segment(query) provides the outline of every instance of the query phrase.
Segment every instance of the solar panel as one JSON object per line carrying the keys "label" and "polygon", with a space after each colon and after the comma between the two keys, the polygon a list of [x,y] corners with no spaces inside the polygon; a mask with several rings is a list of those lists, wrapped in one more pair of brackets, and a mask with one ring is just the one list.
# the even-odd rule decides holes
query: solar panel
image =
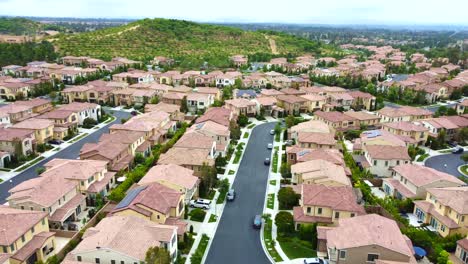
{"label": "solar panel", "polygon": [[305,150],[298,152],[297,156],[298,154],[298,156],[302,156],[310,152],[309,150]]}
{"label": "solar panel", "polygon": [[122,201],[114,208],[117,209],[118,209],[126,207],[134,200],[139,193],[145,189],[146,189],[147,186],[139,186],[141,187],[137,187],[129,191]]}

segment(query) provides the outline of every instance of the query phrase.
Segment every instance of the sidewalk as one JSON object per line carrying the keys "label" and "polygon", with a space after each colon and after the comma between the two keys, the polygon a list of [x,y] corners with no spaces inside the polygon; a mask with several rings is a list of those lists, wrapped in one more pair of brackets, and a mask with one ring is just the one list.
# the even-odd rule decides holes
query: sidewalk
{"label": "sidewalk", "polygon": [[[39,162],[44,159],[52,156],[69,147],[75,143],[85,138],[91,134],[99,130],[108,125],[115,120],[115,117],[112,117],[111,121],[106,123],[107,122],[102,122],[93,128],[89,129],[82,128],[78,128],[78,134],[73,138],[59,145],[52,145],[53,148],[40,154],[39,156],[30,161],[29,161],[10,171],[0,171],[0,180],[7,181],[11,179],[26,170],[31,166]],[[23,169],[18,171],[14,171],[19,168],[23,167],[25,166],[27,167]]]}
{"label": "sidewalk", "polygon": [[[188,224],[194,226],[194,231],[197,235],[191,249],[189,253],[186,257],[186,264],[191,264],[190,257],[194,254],[197,249],[203,234],[206,234],[210,239],[203,257],[202,262],[204,264],[209,251],[222,215],[226,204],[226,200],[221,204],[216,204],[217,199],[220,193],[217,191],[212,201],[212,205],[209,210],[206,211],[207,213],[203,223],[195,222],[187,220]],[[255,126],[251,128],[247,128],[252,124],[250,124],[241,130],[241,135],[237,144],[244,143],[244,149],[238,164],[234,164],[235,155],[233,154],[229,162],[225,167],[225,171],[224,174],[218,174],[218,180],[228,179],[231,187],[233,183],[237,174],[238,169],[244,155],[246,147],[253,129]],[[217,216],[216,222],[209,223],[210,215],[212,214]],[[256,125],[265,123],[255,119],[251,119],[252,123]],[[249,132],[249,138],[243,138],[244,132]],[[229,171],[234,171],[234,174],[229,175]]]}

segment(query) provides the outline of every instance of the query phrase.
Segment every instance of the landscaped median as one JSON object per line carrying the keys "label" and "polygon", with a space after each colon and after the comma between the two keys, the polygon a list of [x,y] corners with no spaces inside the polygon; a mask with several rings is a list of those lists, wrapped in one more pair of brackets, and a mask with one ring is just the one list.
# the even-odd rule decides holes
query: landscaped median
{"label": "landscaped median", "polygon": [[206,250],[210,239],[206,234],[202,234],[202,236],[197,248],[190,258],[190,260],[191,264],[201,264]]}
{"label": "landscaped median", "polygon": [[38,157],[26,164],[21,166],[21,167],[15,169],[14,172],[19,172],[24,170],[32,166],[45,158],[46,157],[40,156]]}
{"label": "landscaped median", "polygon": [[272,171],[273,173],[277,173],[278,171],[278,166],[279,152],[278,154],[279,150],[279,148],[277,145],[274,149],[274,151],[272,163]]}
{"label": "landscaped median", "polygon": [[264,219],[263,236],[262,238],[265,246],[268,252],[268,253],[275,262],[279,262],[283,261],[283,260],[277,251],[275,247],[276,241],[272,239],[272,227],[273,223],[272,222],[271,215],[267,214],[263,216]]}

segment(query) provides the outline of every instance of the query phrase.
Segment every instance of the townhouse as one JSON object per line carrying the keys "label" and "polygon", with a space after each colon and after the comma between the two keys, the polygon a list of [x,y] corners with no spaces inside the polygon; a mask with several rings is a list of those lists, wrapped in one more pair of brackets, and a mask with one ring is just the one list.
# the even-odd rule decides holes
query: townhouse
{"label": "townhouse", "polygon": [[396,222],[392,220],[376,214],[369,214],[348,218],[340,219],[336,227],[317,227],[318,239],[318,252],[328,255],[328,260],[330,264],[359,263],[371,263],[379,261],[385,261],[382,263],[415,263],[414,253],[412,244],[408,237],[402,234]]}
{"label": "townhouse", "polygon": [[126,170],[132,167],[134,158],[129,150],[129,146],[125,144],[117,143],[110,140],[106,140],[95,143],[85,143],[82,147],[80,151],[80,160],[97,160],[106,161],[107,163],[108,170],[115,172]]}
{"label": "townhouse", "polygon": [[44,164],[45,171],[41,176],[62,177],[77,184],[80,193],[86,196],[86,206],[95,206],[97,194],[104,198],[116,184],[115,172],[109,172],[107,169],[107,161],[97,160],[86,160],[60,159],[56,158]]}
{"label": "townhouse", "polygon": [[197,113],[199,111],[203,111],[213,104],[214,103],[214,99],[212,95],[211,94],[197,93],[189,93],[186,98],[187,102],[187,107],[189,111],[193,113]]}
{"label": "townhouse", "polygon": [[166,113],[170,115],[170,120],[175,121],[183,121],[185,117],[185,114],[180,111],[180,106],[178,105],[173,104],[169,104],[162,102],[157,103],[159,104],[145,104],[144,112],[146,113],[150,112],[161,111]]}
{"label": "townhouse", "polygon": [[34,98],[34,99],[23,101],[16,101],[15,100],[14,105],[22,105],[31,108],[33,114],[40,114],[44,113],[53,109],[52,103],[50,100],[39,98]]}
{"label": "townhouse", "polygon": [[282,107],[277,106],[277,99],[274,97],[261,96],[253,100],[256,103],[257,107],[257,112],[260,113],[263,111],[264,115],[268,116],[272,116],[279,117],[283,116],[284,109],[280,108]]}
{"label": "townhouse", "polygon": [[344,162],[343,154],[339,150],[335,149],[316,149],[304,148],[296,146],[286,147],[286,156],[288,164],[294,164],[307,161],[321,159],[328,161],[336,165],[342,166],[347,169]]}
{"label": "townhouse", "polygon": [[288,138],[291,139],[297,140],[299,133],[307,132],[310,133],[318,133],[329,134],[333,137],[335,133],[335,131],[332,127],[328,126],[325,122],[317,120],[308,120],[310,121],[303,122],[289,128],[287,134],[288,132]]}
{"label": "townhouse", "polygon": [[202,116],[198,117],[195,121],[196,124],[201,123],[207,121],[212,121],[216,123],[224,126],[229,127],[231,121],[236,119],[235,118],[234,113],[230,110],[226,108],[220,107],[212,107],[207,110]]}
{"label": "townhouse", "polygon": [[371,128],[375,128],[380,127],[380,118],[376,115],[370,112],[362,111],[354,111],[350,110],[343,113],[345,115],[355,119],[358,123],[359,127]]}
{"label": "townhouse", "polygon": [[422,119],[426,119],[432,117],[432,112],[427,110],[415,107],[407,106],[402,106],[398,107],[385,107],[381,109],[376,112],[381,119],[381,123],[391,122],[408,121],[414,121]]}
{"label": "townhouse", "polygon": [[455,256],[464,264],[468,263],[468,238],[464,238],[457,241],[457,246],[455,252]]}
{"label": "townhouse", "polygon": [[145,262],[147,252],[150,247],[160,247],[168,250],[172,260],[175,260],[177,256],[177,227],[174,226],[162,225],[134,216],[111,216],[103,219],[94,227],[87,229],[83,236],[83,240],[69,253],[63,262],[65,264],[69,264],[81,262],[86,263],[100,263],[104,264],[121,263],[140,263]]}
{"label": "townhouse", "polygon": [[297,230],[301,224],[319,223],[321,224],[336,225],[340,219],[350,218],[360,215],[364,215],[365,211],[363,206],[359,204],[358,197],[351,186],[328,186],[320,184],[302,184],[299,186],[301,197],[299,201],[299,206],[294,207],[293,209],[294,223]]}
{"label": "townhouse", "polygon": [[317,159],[294,164],[291,167],[292,178],[291,182],[295,184],[321,184],[329,186],[351,186],[350,180],[347,176],[344,167],[337,165],[325,160]]}
{"label": "townhouse", "polygon": [[329,93],[327,96],[327,100],[328,104],[329,104],[335,108],[340,108],[344,110],[349,110],[351,107],[353,103],[354,99],[350,94],[346,93]]}
{"label": "townhouse", "polygon": [[414,164],[403,164],[391,168],[392,172],[392,176],[383,180],[383,189],[386,195],[400,199],[424,199],[426,196],[426,191],[428,188],[451,187],[456,187],[464,185],[464,182],[451,175],[425,166]]}
{"label": "townhouse", "polygon": [[429,136],[436,137],[440,134],[441,130],[445,132],[445,136],[447,140],[452,140],[456,138],[461,128],[468,126],[468,120],[465,118],[460,119],[460,118],[456,116],[450,117],[444,117],[432,118],[418,121],[418,123],[428,130]]}
{"label": "townhouse", "polygon": [[194,175],[193,170],[188,169],[178,165],[172,164],[168,164],[166,165],[157,165],[151,168],[146,174],[138,183],[138,185],[146,185],[154,183],[158,183],[181,193],[184,195],[184,203],[188,204],[190,200],[198,196],[198,188],[200,183],[200,179]]}
{"label": "townhouse", "polygon": [[33,116],[32,107],[23,105],[13,104],[7,104],[9,105],[1,106],[0,109],[0,116],[2,116],[2,123],[12,123],[14,124],[23,121],[32,117]]}
{"label": "townhouse", "polygon": [[237,116],[243,115],[248,116],[254,116],[257,114],[256,107],[256,103],[242,98],[238,98],[238,99],[225,100],[225,105],[224,107],[228,109],[232,112]]}
{"label": "townhouse", "polygon": [[54,121],[46,119],[36,118],[30,118],[30,119],[17,123],[9,128],[14,129],[29,130],[34,132],[34,136],[37,144],[42,144],[46,143],[54,137]]}
{"label": "townhouse", "polygon": [[325,96],[314,94],[307,94],[299,96],[307,101],[305,103],[306,111],[309,112],[314,112],[319,110],[323,110],[325,104],[327,104],[327,99]]}
{"label": "townhouse", "polygon": [[307,99],[294,95],[289,94],[285,94],[283,95],[279,95],[276,97],[277,101],[277,105],[283,109],[284,109],[285,114],[292,115],[299,114],[299,113],[307,111],[309,109],[307,105]]}
{"label": "townhouse", "polygon": [[207,121],[195,124],[187,131],[188,133],[192,132],[196,132],[212,138],[216,143],[216,153],[223,156],[226,154],[227,150],[230,140],[230,132],[229,127],[224,126],[209,120]]}
{"label": "townhouse", "polygon": [[[48,121],[52,121],[54,125],[53,130],[53,139],[64,139],[64,137],[68,136],[72,131],[76,131],[78,126],[78,117],[76,113],[71,111],[62,110],[59,108],[43,114],[37,117],[37,119],[47,120]],[[23,121],[26,122],[28,121]]]}
{"label": "townhouse", "polygon": [[78,123],[79,125],[83,125],[84,120],[88,118],[89,118],[93,119],[97,121],[100,119],[101,115],[101,106],[97,104],[93,103],[89,103],[83,102],[84,103],[77,102],[73,102],[68,104],[60,106],[59,108],[60,110],[69,111],[76,113],[78,118]]}
{"label": "townhouse", "polygon": [[364,168],[368,168],[371,173],[380,177],[390,177],[392,172],[390,168],[403,164],[407,164],[411,162],[411,159],[409,155],[406,147],[399,146],[383,145],[365,145],[364,150],[365,164],[361,164]]}
{"label": "townhouse", "polygon": [[360,136],[360,137],[354,140],[353,149],[355,151],[362,151],[366,145],[381,145],[400,146],[404,147],[408,145],[406,140],[393,134],[387,131],[381,129],[379,130],[375,130],[363,131]]}
{"label": "townhouse", "polygon": [[371,111],[375,109],[376,105],[376,97],[368,93],[363,92],[359,91],[351,91],[347,93],[353,98],[353,100],[351,106],[353,109],[358,110],[364,109],[368,111]]}
{"label": "townhouse", "polygon": [[10,195],[7,199],[10,207],[23,210],[39,211],[48,213],[49,217],[49,224],[53,229],[70,228],[70,224],[80,223],[87,213],[85,212],[86,206],[86,196],[80,193],[78,183],[67,179],[64,177],[57,177],[54,172],[50,174],[46,171],[38,177],[22,182],[9,190]]}
{"label": "townhouse", "polygon": [[444,237],[454,234],[460,234],[464,236],[468,235],[468,189],[466,186],[463,187],[432,188],[426,189],[427,193],[425,200],[414,201],[414,213],[420,222],[427,224],[440,235]]}
{"label": "townhouse", "polygon": [[46,212],[42,212],[16,209],[1,205],[0,208],[0,223],[1,231],[0,246],[2,249],[2,263],[20,264],[27,263],[46,262],[48,258],[52,256],[58,252],[55,237],[55,233],[49,231],[48,221]]}
{"label": "townhouse", "polygon": [[98,141],[99,142],[110,142],[114,144],[122,144],[128,147],[127,151],[130,155],[134,157],[138,154],[140,154],[145,157],[151,155],[151,145],[149,141],[145,140],[145,134],[142,132],[134,131],[118,130],[112,133],[106,133],[102,134]]}
{"label": "townhouse", "polygon": [[158,164],[175,164],[194,171],[194,175],[199,177],[201,174],[201,168],[205,165],[210,166],[214,166],[214,157],[210,154],[210,150],[202,148],[191,148],[173,147],[165,153],[161,155],[158,161]]}
{"label": "townhouse", "polygon": [[401,137],[406,137],[410,138],[414,140],[414,144],[421,145],[425,144],[429,135],[429,129],[421,125],[418,125],[408,121],[399,121],[401,122],[382,123],[382,129]]}
{"label": "townhouse", "polygon": [[0,81],[0,98],[8,100],[15,100],[19,98],[27,98],[30,92],[31,86],[30,84],[24,82],[16,81],[2,80],[4,81]]}
{"label": "townhouse", "polygon": [[316,111],[314,117],[315,119],[323,122],[337,131],[356,130],[360,128],[360,125],[357,119],[349,115],[346,115],[340,112],[335,111],[331,112]]}
{"label": "townhouse", "polygon": [[162,96],[161,101],[168,104],[175,104],[181,106],[182,104],[182,102],[187,95],[185,93],[167,92],[169,93],[164,93]]}
{"label": "townhouse", "polygon": [[148,72],[137,70],[131,70],[131,71],[119,73],[112,75],[112,79],[115,81],[120,82],[126,82],[130,84],[139,83],[150,83],[154,81],[154,79],[153,75]]}
{"label": "townhouse", "polygon": [[[0,151],[8,153],[12,156],[18,157],[23,156],[27,156],[34,153],[36,141],[35,140],[34,131],[27,129],[18,129],[4,128],[0,128]],[[5,164],[5,160],[3,160],[3,164]]]}

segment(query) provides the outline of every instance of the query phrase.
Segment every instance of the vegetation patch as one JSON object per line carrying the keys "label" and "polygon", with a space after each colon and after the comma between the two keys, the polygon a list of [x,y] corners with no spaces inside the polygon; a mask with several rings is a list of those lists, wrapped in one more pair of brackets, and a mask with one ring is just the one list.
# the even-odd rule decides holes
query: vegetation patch
{"label": "vegetation patch", "polygon": [[233,170],[229,170],[228,175],[234,175],[235,173],[235,171]]}
{"label": "vegetation patch", "polygon": [[272,209],[273,211],[274,207],[275,195],[274,193],[270,193],[269,195],[268,193],[267,204],[267,208]]}
{"label": "vegetation patch", "polygon": [[43,156],[39,156],[39,157],[35,159],[29,163],[18,168],[13,171],[16,172],[22,171],[32,166],[40,161],[44,159],[44,157]]}
{"label": "vegetation patch", "polygon": [[427,153],[424,154],[418,157],[417,161],[420,162],[424,161],[428,156],[429,158],[429,154]]}
{"label": "vegetation patch", "polygon": [[272,239],[272,221],[269,217],[265,217],[264,226],[264,233],[263,238],[265,246],[266,247],[269,254],[273,259],[275,262],[279,262],[283,261],[283,260],[277,251],[275,247],[276,241]]}
{"label": "vegetation patch", "polygon": [[270,185],[276,186],[277,181],[275,180],[271,180],[269,181]]}
{"label": "vegetation patch", "polygon": [[217,215],[213,214],[211,214],[208,222],[211,223],[218,221],[217,220]]}
{"label": "vegetation patch", "polygon": [[[275,149],[272,162],[272,172],[277,173],[278,171],[278,160],[279,156],[278,154],[278,150]],[[275,148],[277,148],[276,146]]]}
{"label": "vegetation patch", "polygon": [[220,183],[219,181],[219,186],[218,191],[219,189],[219,195],[216,202],[217,204],[221,204],[225,201],[227,193],[229,190],[230,184],[228,179],[223,179]]}
{"label": "vegetation patch", "polygon": [[191,255],[190,262],[193,264],[201,264],[206,250],[210,239],[206,234],[202,234],[202,237],[198,246],[196,250],[192,256]]}
{"label": "vegetation patch", "polygon": [[191,211],[190,210],[189,217],[190,215],[190,220],[198,222],[203,222],[205,218],[206,214],[206,212],[200,208],[196,208]]}
{"label": "vegetation patch", "polygon": [[249,136],[249,132],[245,132],[243,136],[243,138],[248,138]]}
{"label": "vegetation patch", "polygon": [[468,176],[468,165],[463,165],[460,167],[460,171],[466,176]]}

